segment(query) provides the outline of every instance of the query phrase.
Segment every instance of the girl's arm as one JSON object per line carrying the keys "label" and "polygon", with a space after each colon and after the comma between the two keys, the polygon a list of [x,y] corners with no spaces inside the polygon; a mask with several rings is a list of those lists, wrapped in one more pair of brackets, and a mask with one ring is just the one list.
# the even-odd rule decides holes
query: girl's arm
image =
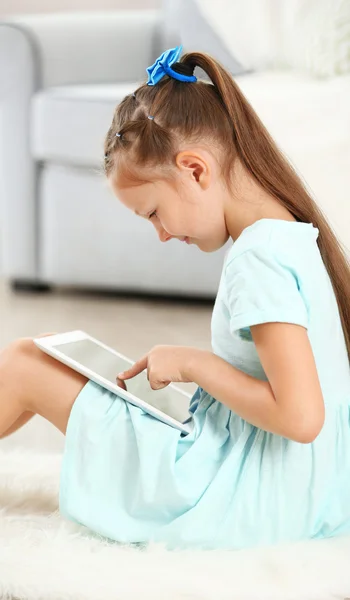
{"label": "girl's arm", "polygon": [[204,351],[194,352],[188,366],[187,376],[214,397],[251,424],[262,429],[302,443],[311,443],[320,432],[324,423],[325,411],[322,393],[311,346],[306,329],[297,325],[282,323],[268,323],[250,327],[252,336],[268,381],[261,381],[242,372],[212,353]]}

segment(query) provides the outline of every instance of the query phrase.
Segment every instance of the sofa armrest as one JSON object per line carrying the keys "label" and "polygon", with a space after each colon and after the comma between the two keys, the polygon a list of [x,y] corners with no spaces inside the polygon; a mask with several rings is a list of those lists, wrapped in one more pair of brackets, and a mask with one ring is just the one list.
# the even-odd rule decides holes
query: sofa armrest
{"label": "sofa armrest", "polygon": [[119,81],[144,81],[146,67],[154,61],[159,49],[160,27],[162,15],[161,11],[143,10],[126,11],[44,14],[14,17],[3,22],[3,27],[13,27],[26,38],[31,48],[39,88],[73,84],[108,83]]}

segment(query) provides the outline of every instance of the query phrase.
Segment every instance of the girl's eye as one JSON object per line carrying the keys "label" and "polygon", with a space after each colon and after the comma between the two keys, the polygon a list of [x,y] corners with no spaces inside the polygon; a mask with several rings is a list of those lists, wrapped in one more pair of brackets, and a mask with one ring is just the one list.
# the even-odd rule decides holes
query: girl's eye
{"label": "girl's eye", "polygon": [[157,212],[155,210],[154,212],[150,214],[148,218],[151,219],[155,216],[157,216]]}

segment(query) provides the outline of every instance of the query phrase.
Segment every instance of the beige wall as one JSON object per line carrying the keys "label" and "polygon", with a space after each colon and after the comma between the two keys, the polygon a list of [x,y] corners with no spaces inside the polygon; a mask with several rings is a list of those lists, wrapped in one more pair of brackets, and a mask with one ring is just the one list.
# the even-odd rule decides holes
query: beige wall
{"label": "beige wall", "polygon": [[70,11],[97,10],[131,9],[150,8],[156,8],[161,6],[162,0],[0,0],[0,16],[22,13],[26,14],[30,13],[43,12]]}

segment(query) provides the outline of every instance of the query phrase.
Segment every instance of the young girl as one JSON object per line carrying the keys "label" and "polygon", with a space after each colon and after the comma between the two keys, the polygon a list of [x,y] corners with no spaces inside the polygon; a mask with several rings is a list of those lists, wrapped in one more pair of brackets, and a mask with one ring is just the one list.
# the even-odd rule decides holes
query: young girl
{"label": "young girl", "polygon": [[[185,436],[38,351],[30,340],[19,340],[1,354],[0,432],[5,436],[24,424],[35,412],[45,417],[67,435],[61,478],[60,507],[63,514],[103,535],[121,542],[163,541],[168,547],[237,548],[253,545],[330,536],[350,532],[350,369],[350,272],[340,246],[322,214],[278,149],[232,78],[214,59],[199,53],[185,54],[180,61],[180,49],[166,51],[148,71],[148,81],[118,105],[105,144],[105,172],[117,199],[153,225],[161,241],[173,239],[197,245],[204,253],[220,249],[230,237],[234,243],[226,257],[212,319],[212,353],[192,347],[157,346],[119,378],[120,385],[146,368],[151,387],[158,390],[172,382],[194,382],[199,385],[191,403],[193,432]],[[205,70],[211,82],[197,80],[193,73],[196,66]]]}

